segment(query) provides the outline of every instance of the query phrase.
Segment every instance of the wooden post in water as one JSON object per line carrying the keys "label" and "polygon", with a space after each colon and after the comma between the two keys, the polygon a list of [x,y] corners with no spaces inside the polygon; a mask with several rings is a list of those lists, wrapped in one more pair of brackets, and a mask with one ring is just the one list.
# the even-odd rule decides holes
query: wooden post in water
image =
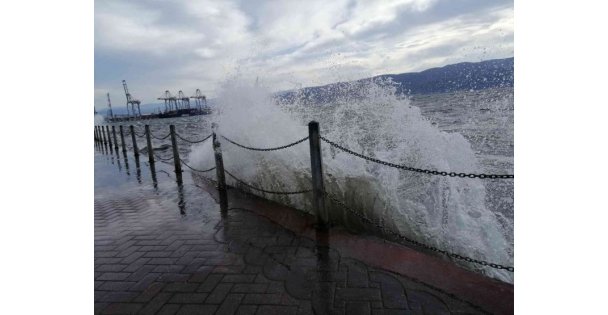
{"label": "wooden post in water", "polygon": [[[137,143],[136,137],[133,124],[128,127],[130,128],[130,132],[132,137],[133,147],[135,157],[139,157],[139,155]],[[138,167],[139,169],[139,166]]]}
{"label": "wooden post in water", "polygon": [[117,137],[115,127],[113,124],[112,129],[113,136],[115,151],[116,149],[117,153],[119,148],[118,145]]}
{"label": "wooden post in water", "polygon": [[323,175],[321,151],[319,127],[319,123],[315,121],[311,121],[309,124],[309,136],[310,150],[311,166],[313,190],[313,198],[312,202],[317,220],[317,228],[322,230],[327,229],[328,223],[328,215],[325,208]]}
{"label": "wooden post in water", "polygon": [[123,126],[121,125],[120,124],[119,129],[121,139],[122,149],[123,152],[127,152],[126,144],[124,138]]}
{"label": "wooden post in water", "polygon": [[150,164],[154,164],[154,154],[151,139],[151,135],[149,125],[145,125],[145,129],[147,145],[147,149],[148,153],[149,161]]}
{"label": "wooden post in water", "polygon": [[112,149],[112,144],[113,146],[111,138],[110,130],[109,126],[106,125],[106,129],[108,141],[110,149]]}
{"label": "wooden post in water", "polygon": [[227,188],[225,180],[225,175],[222,154],[221,149],[221,145],[217,138],[216,132],[217,124],[213,123],[212,126],[213,134],[212,138],[213,142],[213,146],[216,165],[216,173],[218,184],[218,189],[220,201],[220,208],[222,213],[225,214],[227,211],[228,207]]}
{"label": "wooden post in water", "polygon": [[175,168],[176,177],[177,183],[181,185],[182,183],[182,177],[181,160],[180,160],[178,148],[176,138],[175,127],[174,125],[170,125],[170,132],[173,151],[173,156]]}

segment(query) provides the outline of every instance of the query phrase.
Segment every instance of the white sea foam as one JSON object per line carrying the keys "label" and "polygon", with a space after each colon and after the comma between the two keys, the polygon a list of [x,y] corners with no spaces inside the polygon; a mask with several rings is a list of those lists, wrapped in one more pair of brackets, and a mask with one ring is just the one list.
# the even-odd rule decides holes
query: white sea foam
{"label": "white sea foam", "polygon": [[[380,159],[414,167],[451,172],[479,173],[480,169],[470,144],[461,134],[442,132],[430,123],[406,97],[395,95],[395,87],[388,81],[372,81],[342,85],[339,90],[330,91],[332,97],[324,104],[310,104],[310,95],[298,95],[287,103],[274,98],[271,92],[262,86],[233,79],[225,83],[216,101],[219,112],[214,118],[219,126],[218,133],[245,145],[256,147],[276,147],[308,136],[307,123],[312,117],[320,122],[322,135],[354,151]],[[429,245],[470,257],[509,266],[513,265],[512,244],[505,235],[513,235],[502,230],[513,226],[498,223],[498,217],[485,206],[486,189],[482,180],[433,176],[401,170],[369,162],[331,147],[323,143],[323,158],[326,190],[342,199],[350,206],[383,223],[387,228]],[[244,180],[269,190],[292,191],[310,188],[310,166],[308,141],[282,151],[252,152],[221,140],[225,166],[227,170]],[[193,148],[190,160],[197,167],[207,167],[214,164],[210,141]],[[265,197],[311,212],[309,194],[288,196],[265,194]],[[508,282],[513,282],[513,273],[467,264],[469,268]],[[354,223],[341,208],[327,201],[332,220],[347,225]]]}
{"label": "white sea foam", "polygon": [[94,125],[102,125],[106,124],[105,118],[101,115],[99,114],[95,114],[94,117]]}

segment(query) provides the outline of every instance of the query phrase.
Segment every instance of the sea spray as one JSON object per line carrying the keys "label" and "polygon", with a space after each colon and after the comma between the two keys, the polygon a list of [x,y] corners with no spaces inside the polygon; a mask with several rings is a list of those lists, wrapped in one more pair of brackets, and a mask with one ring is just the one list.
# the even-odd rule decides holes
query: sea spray
{"label": "sea spray", "polygon": [[95,114],[94,117],[94,125],[105,125],[106,123],[104,116],[103,116],[99,114]]}
{"label": "sea spray", "polygon": [[[397,87],[389,80],[370,80],[341,84],[339,88],[321,92],[322,96],[297,94],[289,99],[276,97],[265,87],[233,79],[224,85],[217,99],[219,112],[214,118],[219,125],[218,134],[245,145],[256,147],[274,147],[290,143],[307,136],[307,122],[313,119],[319,121],[322,135],[354,151],[383,160],[414,167],[451,172],[480,173],[477,160],[469,142],[460,134],[443,132],[431,124],[407,98],[395,93]],[[366,161],[323,143],[322,147],[326,190],[339,198],[351,207],[400,234],[438,248],[494,263],[512,266],[512,243],[506,239],[504,228],[485,204],[486,191],[483,181],[479,179],[443,177],[401,170]],[[311,189],[308,141],[281,151],[261,152],[245,150],[225,141],[220,136],[226,169],[243,180],[266,190],[285,191]],[[311,213],[310,195],[283,195],[263,194],[265,198],[274,200]],[[205,143],[192,150],[191,161],[202,168],[212,165],[211,143]],[[513,282],[513,274],[508,272],[467,263],[466,267],[505,281]],[[332,221],[347,225],[352,224],[354,219],[342,209],[327,200]]]}

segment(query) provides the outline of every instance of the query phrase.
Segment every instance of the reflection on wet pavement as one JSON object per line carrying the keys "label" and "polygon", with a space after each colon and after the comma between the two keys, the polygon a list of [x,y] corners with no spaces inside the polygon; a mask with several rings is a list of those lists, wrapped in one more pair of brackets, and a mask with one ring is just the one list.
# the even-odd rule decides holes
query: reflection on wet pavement
{"label": "reflection on wet pavement", "polygon": [[[185,174],[182,185],[177,185],[171,164],[141,162],[131,154],[118,154],[102,145],[97,147],[95,158],[95,313],[104,314],[140,313],[145,314],[272,314],[418,314],[483,313],[480,309],[458,299],[396,274],[369,266],[359,261],[343,257],[337,250],[329,247],[328,234],[320,233],[312,240],[298,235],[250,211],[232,208],[223,218],[214,197],[197,187],[189,174]],[[135,177],[130,169],[135,164]]]}

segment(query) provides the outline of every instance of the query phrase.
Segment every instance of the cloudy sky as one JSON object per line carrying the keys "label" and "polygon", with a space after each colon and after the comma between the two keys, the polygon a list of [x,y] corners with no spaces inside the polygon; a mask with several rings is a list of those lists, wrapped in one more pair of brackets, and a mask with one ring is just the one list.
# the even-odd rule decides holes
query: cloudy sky
{"label": "cloudy sky", "polygon": [[114,106],[124,107],[125,99],[120,80],[127,80],[131,94],[145,103],[153,103],[167,89],[176,94],[179,89],[192,96],[197,88],[212,99],[221,83],[236,75],[251,81],[257,77],[274,91],[361,78],[381,74],[410,72],[463,61],[476,61],[513,56],[513,0],[491,0],[320,0],[282,1],[240,0],[144,0],[95,0],[95,104],[98,110],[106,108],[105,93],[110,92]]}

